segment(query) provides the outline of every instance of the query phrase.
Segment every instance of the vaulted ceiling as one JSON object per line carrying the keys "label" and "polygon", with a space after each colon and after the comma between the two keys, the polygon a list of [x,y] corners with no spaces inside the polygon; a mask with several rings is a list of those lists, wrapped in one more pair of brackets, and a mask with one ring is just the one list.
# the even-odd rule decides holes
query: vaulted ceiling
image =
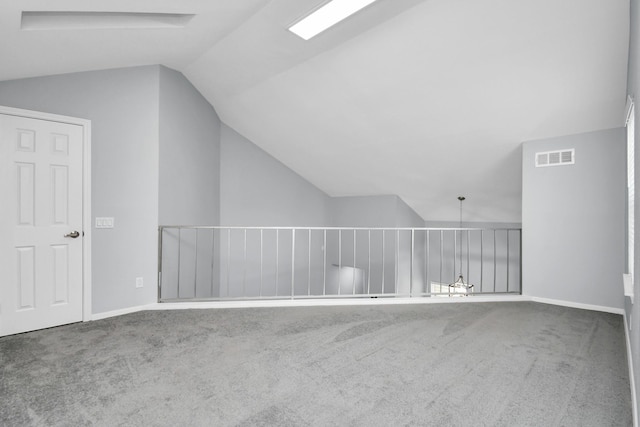
{"label": "vaulted ceiling", "polygon": [[[629,27],[629,0],[381,0],[307,42],[288,32],[287,27],[326,0],[3,0],[0,4],[0,80],[149,64],[162,64],[181,71],[213,105],[223,121],[331,196],[397,194],[427,220],[456,220],[459,194],[467,196],[468,220],[506,222],[521,221],[521,142],[530,140],[622,126],[626,87]],[[146,28],[21,30],[21,11],[71,11],[183,13],[196,15],[182,28]]]}

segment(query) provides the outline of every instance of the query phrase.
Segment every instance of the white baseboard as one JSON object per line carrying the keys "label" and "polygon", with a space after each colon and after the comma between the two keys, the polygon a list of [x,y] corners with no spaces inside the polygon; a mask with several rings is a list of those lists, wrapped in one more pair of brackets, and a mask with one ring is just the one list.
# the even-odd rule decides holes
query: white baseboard
{"label": "white baseboard", "polygon": [[355,306],[380,305],[427,304],[463,303],[498,302],[531,301],[530,297],[518,295],[496,295],[494,296],[477,296],[466,298],[371,298],[319,299],[271,300],[204,301],[165,303],[156,303],[93,314],[90,320],[100,320],[147,310],[170,310],[203,309],[246,308],[277,307],[299,307],[322,306]]}
{"label": "white baseboard", "polygon": [[[92,314],[91,319],[92,321],[99,320],[123,315],[137,312],[147,310],[149,309],[150,305],[145,305],[141,306],[138,306],[121,309],[105,312],[100,313]],[[154,305],[156,304],[151,304]]]}
{"label": "white baseboard", "polygon": [[619,308],[587,304],[572,302],[569,301],[544,298],[530,296],[529,299],[531,301],[542,303],[567,307],[574,308],[582,309],[594,311],[605,312],[615,314],[624,315],[624,308]]}
{"label": "white baseboard", "polygon": [[159,303],[154,305],[146,306],[146,309],[153,310],[207,309],[234,308],[286,307],[334,306],[356,306],[381,305],[426,304],[462,303],[530,301],[530,298],[517,295],[504,295],[502,296],[475,296],[467,298],[358,298],[332,299],[308,299],[286,300],[256,300],[234,301],[203,301],[189,302]]}
{"label": "white baseboard", "polygon": [[631,346],[629,331],[629,326],[628,319],[625,312],[624,317],[623,315],[624,320],[625,338],[626,344],[628,365],[629,373],[631,396],[632,411],[633,423],[633,427],[638,427],[638,416],[637,397],[635,384],[635,380],[633,360]]}

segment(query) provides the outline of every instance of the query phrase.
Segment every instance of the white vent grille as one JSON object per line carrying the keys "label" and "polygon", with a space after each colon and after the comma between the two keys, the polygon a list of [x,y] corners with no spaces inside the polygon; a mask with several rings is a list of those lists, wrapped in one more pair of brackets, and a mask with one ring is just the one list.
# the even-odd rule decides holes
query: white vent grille
{"label": "white vent grille", "polygon": [[569,165],[575,163],[575,149],[566,149],[568,150],[563,150],[544,152],[540,152],[536,153],[535,160],[535,167],[558,166]]}

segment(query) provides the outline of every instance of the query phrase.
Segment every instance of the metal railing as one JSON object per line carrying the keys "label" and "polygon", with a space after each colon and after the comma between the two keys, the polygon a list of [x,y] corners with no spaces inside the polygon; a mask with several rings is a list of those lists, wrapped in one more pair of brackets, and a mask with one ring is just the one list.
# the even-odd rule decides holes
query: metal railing
{"label": "metal railing", "polygon": [[324,298],[462,296],[449,285],[461,274],[474,286],[462,295],[521,293],[521,229],[441,228],[333,228],[299,227],[159,226],[159,302],[189,301]]}

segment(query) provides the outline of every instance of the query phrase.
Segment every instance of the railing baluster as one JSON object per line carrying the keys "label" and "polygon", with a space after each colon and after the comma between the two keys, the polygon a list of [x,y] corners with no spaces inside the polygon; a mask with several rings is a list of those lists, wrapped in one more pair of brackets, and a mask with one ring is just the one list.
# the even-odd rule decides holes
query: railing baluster
{"label": "railing baluster", "polygon": [[493,291],[495,294],[496,290],[497,270],[496,261],[497,257],[496,248],[497,248],[496,241],[496,231],[494,228],[493,233],[493,243],[494,247],[493,254],[494,267],[493,276]]}
{"label": "railing baluster", "polygon": [[311,296],[311,252],[312,248],[311,241],[312,236],[311,229],[309,229],[308,232],[308,283],[307,296]]}
{"label": "railing baluster", "polygon": [[429,279],[430,249],[430,242],[429,235],[430,231],[426,229],[425,238],[425,255],[426,253],[425,262],[425,270],[424,281],[423,292],[431,293],[431,287]]}
{"label": "railing baluster", "polygon": [[294,228],[292,231],[292,244],[291,249],[292,253],[291,260],[291,299],[293,299],[295,294],[295,239],[296,231]]}
{"label": "railing baluster", "polygon": [[247,258],[247,230],[245,227],[244,231],[243,242],[243,275],[242,290],[242,294],[245,298],[246,296],[246,280]]}
{"label": "railing baluster", "polygon": [[279,275],[279,229],[276,229],[276,265],[275,286],[275,296],[278,296]]}
{"label": "railing baluster", "polygon": [[213,280],[215,276],[215,268],[216,250],[215,245],[216,247],[216,229],[212,227],[211,232],[211,284],[211,289],[209,295],[210,298],[213,298],[213,293],[214,295],[213,288]]}
{"label": "railing baluster", "polygon": [[260,229],[260,283],[259,296],[262,297],[263,293],[263,276],[264,278],[263,269],[264,260],[263,257],[263,229]]}
{"label": "railing baluster", "polygon": [[371,231],[369,228],[368,233],[368,263],[367,284],[367,294],[370,294],[371,271]]}
{"label": "railing baluster", "polygon": [[323,231],[323,296],[327,295],[326,294],[326,274],[327,270],[326,259],[327,247],[326,249],[327,241],[327,231],[325,228]]}
{"label": "railing baluster", "polygon": [[506,246],[506,250],[507,254],[506,259],[506,289],[507,293],[509,292],[510,266],[510,253],[509,230],[506,230],[506,240],[507,238]]}
{"label": "railing baluster", "polygon": [[444,252],[443,247],[444,238],[443,234],[443,230],[440,230],[440,259],[439,278],[440,294],[442,291],[442,277],[443,257]]}
{"label": "railing baluster", "polygon": [[158,302],[162,301],[162,278],[163,248],[163,238],[164,228],[160,225],[158,235]]}
{"label": "railing baluster", "polygon": [[178,259],[177,280],[177,297],[180,298],[180,289],[181,257],[181,233],[182,229],[178,229]]}
{"label": "railing baluster", "polygon": [[385,243],[385,229],[381,230],[382,234],[382,281],[381,285],[382,287],[381,291],[381,295],[385,293],[385,250],[386,252]]}
{"label": "railing baluster", "polygon": [[195,238],[194,259],[195,257],[194,264],[194,298],[197,298],[197,285],[198,263],[198,229],[196,229],[195,232]]}
{"label": "railing baluster", "polygon": [[341,289],[342,263],[342,230],[339,230],[338,237],[339,252],[338,269],[338,281],[337,285],[338,289],[338,295],[342,294],[341,293]]}
{"label": "railing baluster", "polygon": [[399,230],[396,230],[396,235],[395,256],[395,271],[394,290],[394,294],[397,295],[398,293],[399,270]]}
{"label": "railing baluster", "polygon": [[355,295],[355,287],[356,267],[356,229],[354,229],[353,232],[353,265],[354,265],[352,273],[352,295]]}
{"label": "railing baluster", "polygon": [[[454,230],[454,248],[453,255],[454,253],[453,260],[453,267],[454,279],[455,279],[458,272],[456,261],[457,261],[457,232],[458,231]],[[462,273],[461,268],[460,269],[460,273]]]}
{"label": "railing baluster", "polygon": [[519,229],[518,232],[519,245],[518,248],[518,256],[519,266],[518,264],[519,272],[519,278],[518,291],[521,295],[522,291],[522,229]]}
{"label": "railing baluster", "polygon": [[228,228],[227,233],[227,258],[226,263],[227,267],[226,284],[226,297],[229,298],[230,296],[229,281],[230,283],[230,263],[231,241],[231,230],[232,229]]}
{"label": "railing baluster", "polygon": [[484,262],[483,248],[484,244],[484,230],[480,230],[480,285],[479,283],[480,289],[480,293],[482,293],[483,282]]}
{"label": "railing baluster", "polygon": [[411,246],[410,257],[411,255],[410,262],[410,297],[413,297],[413,281],[414,253],[415,237],[414,233],[414,229],[411,229]]}
{"label": "railing baluster", "polygon": [[466,275],[467,279],[467,283],[469,283],[471,279],[470,278],[470,232],[468,229],[466,233],[467,239],[467,273]]}

